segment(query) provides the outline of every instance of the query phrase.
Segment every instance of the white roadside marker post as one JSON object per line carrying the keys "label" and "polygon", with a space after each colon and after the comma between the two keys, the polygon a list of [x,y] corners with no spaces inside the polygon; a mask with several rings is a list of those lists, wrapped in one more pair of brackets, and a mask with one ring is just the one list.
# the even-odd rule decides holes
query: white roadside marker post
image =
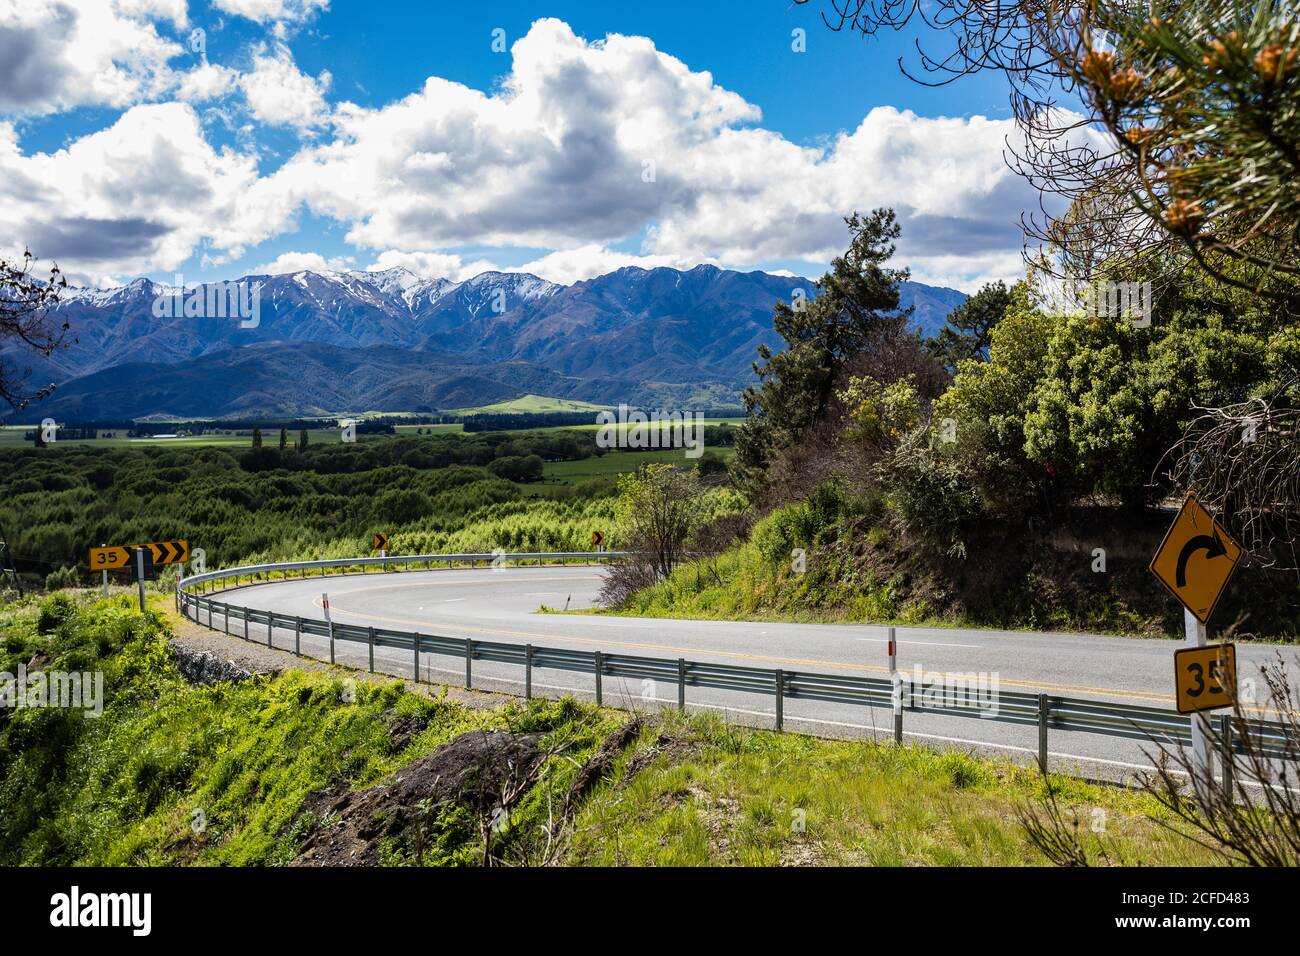
{"label": "white roadside marker post", "polygon": [[330,661],[331,664],[335,663],[335,651],[334,628],[331,616],[328,594],[323,592],[322,597],[322,603],[328,630]]}
{"label": "white roadside marker post", "polygon": [[896,662],[896,632],[894,626],[889,626],[888,631],[887,651],[890,677],[892,685],[892,704],[894,724],[894,738],[896,743],[901,744],[903,735],[902,728],[903,717],[902,710],[902,681],[897,671]]}

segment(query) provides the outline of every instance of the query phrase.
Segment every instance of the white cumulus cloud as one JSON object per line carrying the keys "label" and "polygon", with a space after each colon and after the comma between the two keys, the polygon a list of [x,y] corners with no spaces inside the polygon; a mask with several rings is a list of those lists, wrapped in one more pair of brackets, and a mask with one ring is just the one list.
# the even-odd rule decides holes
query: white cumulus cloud
{"label": "white cumulus cloud", "polygon": [[246,18],[261,23],[301,21],[328,7],[329,0],[212,0],[213,7],[219,10]]}
{"label": "white cumulus cloud", "polygon": [[342,271],[351,268],[351,259],[346,257],[333,257],[327,258],[319,253],[290,251],[279,254],[274,260],[247,270],[253,275],[270,275],[289,274],[305,271],[321,272],[330,271]]}
{"label": "white cumulus cloud", "polygon": [[298,69],[287,46],[278,42],[273,49],[262,48],[254,57],[252,71],[240,77],[239,82],[254,118],[263,123],[298,127],[304,129],[320,125],[326,120],[329,109],[324,96],[331,82],[331,75],[326,71],[313,78]]}
{"label": "white cumulus cloud", "polygon": [[169,270],[180,266],[203,240],[220,249],[237,250],[244,244],[263,241],[269,234],[268,213],[287,216],[288,210],[271,204],[255,212],[246,203],[259,195],[255,158],[228,150],[216,151],[205,141],[199,120],[188,106],[173,103],[136,106],[128,110],[109,128],[82,138],[54,153],[21,154],[13,125],[0,124],[0,233],[18,238],[43,260],[56,259],[67,269],[84,275],[137,273],[145,268]]}
{"label": "white cumulus cloud", "polygon": [[203,102],[219,98],[231,92],[238,85],[239,73],[231,68],[205,62],[182,75],[178,86],[177,95],[181,100],[188,102]]}
{"label": "white cumulus cloud", "polygon": [[[205,64],[171,79],[177,97],[196,104],[240,90],[256,123],[290,127],[312,138],[280,167],[259,177],[252,152],[211,148],[188,104],[131,108],[108,129],[82,138],[58,154],[23,156],[11,129],[0,137],[0,195],[0,224],[45,240],[66,259],[121,272],[163,270],[194,252],[213,266],[240,260],[250,246],[294,228],[301,212],[340,223],[369,268],[406,267],[422,275],[458,279],[496,268],[490,258],[519,262],[521,248],[549,251],[510,269],[569,283],[628,265],[689,267],[704,262],[743,268],[807,263],[812,274],[849,242],[842,216],[884,205],[896,208],[903,231],[897,259],[921,280],[968,289],[987,278],[1012,278],[1020,272],[1020,212],[1037,207],[1037,194],[1003,162],[1004,138],[1016,132],[1012,120],[922,117],[891,107],[874,108],[857,126],[816,145],[799,144],[764,126],[759,108],[641,37],[616,35],[588,41],[557,19],[541,19],[513,44],[510,72],[488,92],[431,75],[417,91],[377,109],[327,101],[332,77],[301,72],[285,42],[272,39],[254,47],[247,72]],[[324,6],[268,0],[224,0],[223,9],[263,22]],[[135,0],[127,10],[161,12],[170,0]],[[469,262],[454,250],[467,247],[503,250]],[[31,202],[38,189],[53,190],[56,202]],[[78,216],[98,225],[75,229],[64,221]],[[256,143],[256,124],[236,141]],[[174,181],[162,174],[168,163],[178,170]]]}
{"label": "white cumulus cloud", "polygon": [[[643,255],[650,264],[755,264],[779,260],[827,261],[848,244],[843,215],[885,205],[897,208],[903,228],[900,260],[966,283],[1020,254],[1019,212],[1036,204],[1036,194],[1003,162],[1003,138],[1015,132],[1012,120],[926,118],[888,107],[876,108],[855,128],[818,147],[798,144],[762,126],[759,108],[641,38],[615,35],[590,43],[557,19],[540,20],[512,47],[513,67],[497,91],[487,93],[431,76],[420,91],[376,110],[344,103],[334,112],[335,138],[303,150],[275,175],[275,188],[294,202],[350,225],[349,242],[368,248],[437,250],[459,245],[536,246],[558,250],[530,265],[549,277],[577,277],[603,265],[634,264],[606,247],[644,231]],[[947,268],[965,255],[984,258],[955,273]]]}
{"label": "white cumulus cloud", "polygon": [[159,35],[153,18],[166,18],[183,25],[186,16],[185,3],[156,0],[96,0],[92,2],[68,2],[64,0],[0,0],[0,113],[41,115],[84,105],[124,107],[163,92],[172,82],[169,60],[183,52],[180,44]]}

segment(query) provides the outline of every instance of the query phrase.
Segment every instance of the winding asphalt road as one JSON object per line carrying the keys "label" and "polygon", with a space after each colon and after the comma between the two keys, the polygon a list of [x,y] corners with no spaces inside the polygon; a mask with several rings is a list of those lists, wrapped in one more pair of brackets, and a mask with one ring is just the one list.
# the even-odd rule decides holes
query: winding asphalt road
{"label": "winding asphalt road", "polygon": [[[604,574],[600,568],[568,566],[437,570],[300,579],[242,587],[219,598],[258,609],[320,619],[323,593],[328,593],[334,621],[457,637],[784,669],[875,676],[888,675],[885,628],[868,625],[745,623],[537,613],[540,606],[592,608]],[[996,675],[999,688],[1173,708],[1173,641],[1059,633],[899,627],[897,631],[899,670]],[[904,716],[905,735],[925,742],[1008,754],[1024,763],[1036,753],[1037,731],[1035,727],[909,711]],[[1053,730],[1048,741],[1053,768],[1113,779],[1149,765],[1142,742]],[[888,709],[787,699],[783,708],[786,727],[834,737],[892,733],[892,717]],[[742,722],[771,726],[774,702],[751,694],[689,687],[688,707],[717,709]],[[676,705],[677,685],[644,688],[606,677],[604,692],[607,704],[641,708]],[[537,669],[533,687],[551,696],[566,691],[587,699],[595,694],[590,675]],[[519,693],[523,678],[517,666],[475,661],[474,686]],[[424,655],[420,678],[449,683],[464,682],[464,663],[446,656]],[[1276,657],[1277,647],[1238,644],[1238,672],[1242,680],[1258,675],[1258,665]],[[377,648],[376,669],[410,677],[413,665],[408,652]],[[365,647],[339,642],[339,661],[365,667]],[[323,639],[303,637],[303,651],[319,658],[329,654]],[[292,634],[276,631],[275,646],[291,647]],[[1297,653],[1283,648],[1283,655],[1294,671]]]}

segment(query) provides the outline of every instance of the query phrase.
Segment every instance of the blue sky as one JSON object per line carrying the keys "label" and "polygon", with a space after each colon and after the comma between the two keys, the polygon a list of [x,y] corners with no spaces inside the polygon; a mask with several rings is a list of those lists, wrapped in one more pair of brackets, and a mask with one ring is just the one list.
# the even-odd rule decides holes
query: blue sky
{"label": "blue sky", "polygon": [[[905,230],[898,258],[922,280],[966,289],[1019,272],[1019,215],[1037,199],[1003,164],[1002,140],[1013,133],[1003,78],[989,73],[932,89],[905,78],[896,60],[916,66],[915,34],[832,33],[820,21],[825,2],[686,3],[510,2],[491,4],[361,3],[354,0],[35,0],[0,17],[0,248],[29,245],[85,283],[110,284],[145,274],[163,281],[229,278],[253,271],[400,266],[457,280],[487,268],[528,269],[555,281],[572,281],[627,264],[689,266],[700,262],[817,275],[844,244],[843,214],[880,205],[897,207]],[[936,50],[944,38],[921,35]]]}

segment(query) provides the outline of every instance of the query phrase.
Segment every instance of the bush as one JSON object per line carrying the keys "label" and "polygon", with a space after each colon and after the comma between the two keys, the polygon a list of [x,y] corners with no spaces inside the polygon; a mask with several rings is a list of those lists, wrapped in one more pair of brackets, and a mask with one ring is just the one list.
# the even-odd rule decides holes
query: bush
{"label": "bush", "polygon": [[540,480],[543,476],[543,462],[540,456],[536,455],[526,456],[507,456],[493,460],[487,466],[488,471],[496,476],[513,482],[526,483]]}
{"label": "bush", "polygon": [[42,634],[51,634],[70,617],[75,613],[76,607],[72,599],[62,594],[57,594],[43,600],[40,604],[37,622],[37,631]]}
{"label": "bush", "polygon": [[373,513],[376,520],[396,524],[407,524],[429,515],[434,508],[429,497],[421,492],[409,489],[391,489],[379,495],[374,501]]}
{"label": "bush", "polygon": [[55,591],[60,589],[77,587],[81,584],[75,566],[66,566],[48,574],[45,581],[46,590]]}

